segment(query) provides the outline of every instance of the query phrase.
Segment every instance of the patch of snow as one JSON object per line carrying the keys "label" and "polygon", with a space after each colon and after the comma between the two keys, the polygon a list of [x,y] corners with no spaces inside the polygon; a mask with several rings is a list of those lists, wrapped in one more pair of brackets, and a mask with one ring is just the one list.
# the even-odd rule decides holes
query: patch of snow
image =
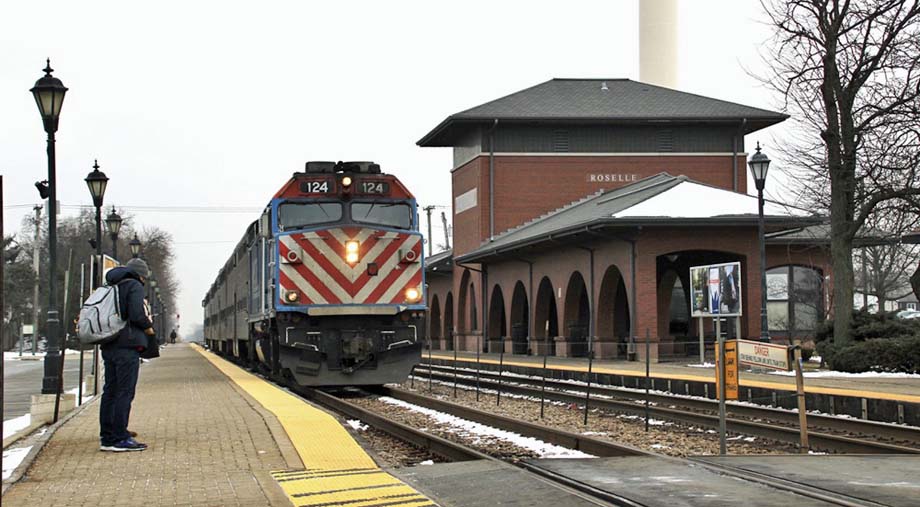
{"label": "patch of snow", "polygon": [[31,415],[27,413],[21,416],[5,420],[3,424],[3,433],[2,438],[5,440],[21,430],[28,427],[31,423]]}
{"label": "patch of snow", "polygon": [[[758,201],[756,196],[742,194],[689,181],[684,181],[669,189],[613,215],[614,218],[643,217],[707,218],[730,215],[730,216],[743,215],[756,217],[758,213]],[[763,213],[768,216],[808,216],[810,212],[766,199]]]}
{"label": "patch of snow", "polygon": [[703,362],[705,363],[697,363],[689,364],[685,365],[688,367],[697,368],[714,368],[716,364],[708,362]]}
{"label": "patch of snow", "polygon": [[433,460],[426,460],[421,462],[417,464],[420,465],[424,465],[422,466],[432,465],[434,464]]}
{"label": "patch of snow", "polygon": [[[920,378],[920,374],[916,374],[899,372],[869,372],[853,373],[833,371],[817,371],[815,372],[804,372],[803,376],[809,378],[909,378],[916,379]],[[796,372],[792,371],[788,372],[784,371],[772,371],[768,374],[783,376],[794,376]]]}
{"label": "patch of snow", "polygon": [[11,477],[14,470],[18,467],[28,454],[32,447],[23,447],[7,450],[2,453],[2,480],[6,480]]}
{"label": "patch of snow", "polygon": [[352,419],[353,420],[348,420],[346,421],[349,426],[358,431],[365,431],[368,427],[368,425],[362,423],[361,421]]}
{"label": "patch of snow", "polygon": [[670,449],[670,446],[669,446],[662,444],[654,444],[650,445],[650,448],[655,449]]}
{"label": "patch of snow", "polygon": [[[38,358],[42,358],[46,356],[46,352],[37,352],[33,355],[30,349],[25,349],[23,352],[21,357],[27,359],[33,357]],[[3,353],[4,360],[18,360],[20,356],[18,349],[14,351],[7,351]],[[71,349],[67,349],[64,355],[72,355],[79,354],[79,351]],[[87,351],[91,354],[93,351]]]}
{"label": "patch of snow", "polygon": [[456,428],[451,432],[466,434],[472,436],[475,442],[477,436],[490,437],[506,441],[520,447],[536,453],[542,458],[589,458],[594,456],[575,450],[569,449],[542,441],[531,437],[526,437],[516,433],[488,426],[451,415],[409,403],[390,397],[380,397],[379,400],[383,402],[427,415],[442,424]]}
{"label": "patch of snow", "polygon": [[[666,421],[649,418],[649,426],[666,426],[673,425],[674,423]],[[633,415],[621,414],[616,417],[623,419],[639,420],[644,422],[644,416]]]}

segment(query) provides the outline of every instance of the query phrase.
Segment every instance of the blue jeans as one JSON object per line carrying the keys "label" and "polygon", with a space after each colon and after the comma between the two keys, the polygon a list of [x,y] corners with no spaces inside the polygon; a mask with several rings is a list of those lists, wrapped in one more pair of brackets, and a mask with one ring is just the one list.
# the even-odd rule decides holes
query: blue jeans
{"label": "blue jeans", "polygon": [[102,445],[112,445],[130,437],[127,429],[132,402],[134,398],[140,363],[140,355],[137,350],[129,348],[120,348],[114,346],[102,348],[102,354],[105,370],[105,377],[103,391],[100,406],[100,439]]}

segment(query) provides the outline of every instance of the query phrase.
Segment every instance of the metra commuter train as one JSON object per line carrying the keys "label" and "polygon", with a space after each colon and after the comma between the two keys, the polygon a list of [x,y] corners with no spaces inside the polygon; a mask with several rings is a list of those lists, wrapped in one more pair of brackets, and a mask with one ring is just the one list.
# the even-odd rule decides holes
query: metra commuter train
{"label": "metra commuter train", "polygon": [[276,193],[260,218],[250,225],[203,300],[206,344],[213,350],[270,372],[277,380],[307,386],[376,385],[405,380],[421,356],[426,306],[422,237],[418,230],[417,204],[413,196],[395,176],[382,174],[379,165],[369,162],[307,162],[305,172],[296,174]]}

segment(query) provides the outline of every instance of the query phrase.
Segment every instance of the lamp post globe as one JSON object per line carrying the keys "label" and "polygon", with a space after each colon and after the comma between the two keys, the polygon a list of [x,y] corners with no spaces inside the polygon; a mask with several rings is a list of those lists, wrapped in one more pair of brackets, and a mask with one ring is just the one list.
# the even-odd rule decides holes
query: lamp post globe
{"label": "lamp post globe", "polygon": [[112,246],[113,258],[117,260],[117,242],[118,236],[123,220],[116,211],[114,205],[111,212],[106,219],[106,223],[112,242]]}
{"label": "lamp post globe", "polygon": [[46,59],[46,66],[43,70],[46,74],[36,81],[34,87],[30,89],[38,107],[43,123],[45,131],[50,135],[57,131],[59,118],[63,102],[65,95],[68,90],[58,78],[52,76],[53,69],[50,66],[50,59]]}
{"label": "lamp post globe", "polygon": [[106,190],[109,179],[105,174],[99,170],[98,160],[94,160],[93,171],[86,176],[85,181],[89,189],[95,207],[100,208],[103,206],[104,195]]}
{"label": "lamp post globe", "polygon": [[[43,366],[42,394],[54,394],[59,392],[61,386],[59,348],[60,342],[60,325],[57,306],[57,232],[56,221],[57,215],[55,143],[55,136],[58,126],[62,105],[67,89],[60,80],[52,75],[49,58],[43,71],[45,75],[38,79],[30,90],[38,108],[47,137],[46,148],[48,163],[48,220],[49,264],[47,324],[46,328],[47,350]],[[53,418],[55,423],[58,415],[56,411]]]}
{"label": "lamp post globe", "polygon": [[771,160],[762,152],[758,141],[755,153],[751,157],[748,164],[758,192],[758,232],[761,284],[761,328],[760,341],[769,342],[770,338],[768,325],[767,304],[766,264],[765,245],[764,199],[763,193]]}
{"label": "lamp post globe", "polygon": [[142,244],[138,238],[135,232],[133,239],[129,243],[130,248],[132,253],[132,258],[138,258],[140,250]]}

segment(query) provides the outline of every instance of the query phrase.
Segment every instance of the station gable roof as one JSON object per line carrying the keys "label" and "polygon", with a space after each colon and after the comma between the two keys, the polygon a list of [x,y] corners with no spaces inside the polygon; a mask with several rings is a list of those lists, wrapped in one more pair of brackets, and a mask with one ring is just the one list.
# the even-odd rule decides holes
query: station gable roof
{"label": "station gable roof", "polygon": [[745,119],[744,133],[749,133],[785,120],[788,116],[781,113],[702,96],[627,79],[565,79],[555,78],[532,87],[451,115],[417,142],[420,147],[451,146],[469,129],[478,125],[490,125],[497,119],[502,122],[523,123],[616,124],[672,122],[677,123],[739,123]]}
{"label": "station gable roof", "polygon": [[[646,225],[657,226],[697,226],[754,225],[758,218],[758,202],[756,197],[727,190],[697,182],[686,177],[660,173],[621,188],[598,192],[505,232],[484,243],[477,249],[458,257],[456,262],[477,262],[493,256],[589,230]],[[774,226],[804,226],[819,223],[824,219],[807,211],[768,200],[764,208],[766,222]]]}

